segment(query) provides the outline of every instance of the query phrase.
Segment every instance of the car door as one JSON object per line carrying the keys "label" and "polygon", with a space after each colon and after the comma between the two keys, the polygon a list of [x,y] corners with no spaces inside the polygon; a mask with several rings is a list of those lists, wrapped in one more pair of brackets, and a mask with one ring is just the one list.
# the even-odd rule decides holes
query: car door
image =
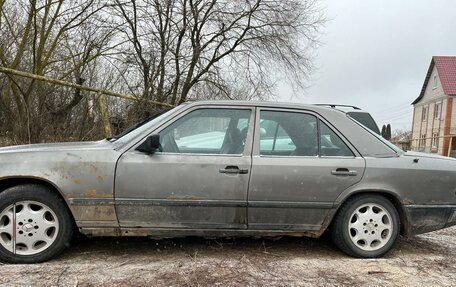
{"label": "car door", "polygon": [[365,168],[365,161],[356,152],[331,125],[311,112],[288,110],[268,109],[262,108],[257,115],[256,133],[252,161],[252,172],[248,200],[248,229],[273,230],[318,230],[329,211],[333,207],[333,203],[341,192],[361,179]]}
{"label": "car door", "polygon": [[252,108],[198,107],[188,110],[175,119],[152,132],[160,135],[161,150],[151,155],[140,152],[133,148],[121,156],[118,163],[115,182],[116,188],[116,208],[119,222],[122,227],[183,228],[247,228],[247,193],[251,164],[251,152],[253,127],[249,123],[253,121]]}

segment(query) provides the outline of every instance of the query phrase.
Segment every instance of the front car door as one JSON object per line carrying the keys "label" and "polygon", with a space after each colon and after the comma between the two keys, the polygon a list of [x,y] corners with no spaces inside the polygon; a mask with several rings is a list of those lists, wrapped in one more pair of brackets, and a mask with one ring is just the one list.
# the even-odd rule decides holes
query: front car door
{"label": "front car door", "polygon": [[162,148],[153,155],[142,153],[132,148],[121,156],[118,163],[115,182],[116,190],[116,208],[120,227],[129,227],[201,229],[233,228],[242,229],[247,227],[247,192],[250,173],[253,126],[249,123],[253,122],[254,114],[251,107],[230,108],[221,106],[196,106],[187,110],[174,119],[163,125],[150,133],[159,134]]}
{"label": "front car door", "polygon": [[328,123],[317,115],[310,112],[262,108],[257,115],[257,123],[252,162],[252,172],[248,200],[248,219],[249,229],[258,230],[319,230],[334,201],[343,190],[356,183],[362,178],[365,166],[365,162],[342,136]]}

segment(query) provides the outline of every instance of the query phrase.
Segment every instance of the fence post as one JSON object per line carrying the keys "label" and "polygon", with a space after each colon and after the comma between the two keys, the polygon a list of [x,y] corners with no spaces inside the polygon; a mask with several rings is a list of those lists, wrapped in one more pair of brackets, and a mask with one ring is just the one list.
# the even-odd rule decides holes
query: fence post
{"label": "fence post", "polygon": [[104,128],[105,137],[110,138],[108,137],[112,137],[112,132],[109,120],[109,116],[107,110],[105,96],[103,93],[99,92],[97,92],[97,96],[100,112],[100,113]]}

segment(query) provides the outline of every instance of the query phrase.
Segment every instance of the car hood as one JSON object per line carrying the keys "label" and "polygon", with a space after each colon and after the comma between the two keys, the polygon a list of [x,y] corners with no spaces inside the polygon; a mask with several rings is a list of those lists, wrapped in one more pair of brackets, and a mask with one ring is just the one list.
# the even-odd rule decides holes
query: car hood
{"label": "car hood", "polygon": [[417,157],[424,158],[428,158],[445,160],[456,161],[456,159],[455,158],[447,157],[435,154],[425,153],[412,151],[408,151],[404,153],[404,156]]}
{"label": "car hood", "polygon": [[106,140],[100,140],[102,141],[80,142],[54,143],[44,144],[33,144],[12,146],[0,148],[0,154],[15,153],[34,152],[65,151],[95,150],[104,149],[110,148],[110,143]]}

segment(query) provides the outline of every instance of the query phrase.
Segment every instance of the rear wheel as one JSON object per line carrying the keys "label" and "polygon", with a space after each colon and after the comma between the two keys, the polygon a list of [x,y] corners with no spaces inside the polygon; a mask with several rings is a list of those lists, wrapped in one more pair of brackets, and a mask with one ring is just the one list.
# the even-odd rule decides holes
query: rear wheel
{"label": "rear wheel", "polygon": [[65,204],[62,199],[53,192],[42,186],[31,184],[12,187],[0,193],[0,261],[11,263],[33,263],[45,261],[57,255],[65,248],[72,236],[74,228],[72,219]]}
{"label": "rear wheel", "polygon": [[399,216],[397,211],[393,204],[387,199],[378,195],[360,195],[349,200],[341,207],[333,223],[332,236],[335,243],[341,250],[349,255],[356,257],[371,258],[380,257],[389,251],[398,237],[400,227]]}

